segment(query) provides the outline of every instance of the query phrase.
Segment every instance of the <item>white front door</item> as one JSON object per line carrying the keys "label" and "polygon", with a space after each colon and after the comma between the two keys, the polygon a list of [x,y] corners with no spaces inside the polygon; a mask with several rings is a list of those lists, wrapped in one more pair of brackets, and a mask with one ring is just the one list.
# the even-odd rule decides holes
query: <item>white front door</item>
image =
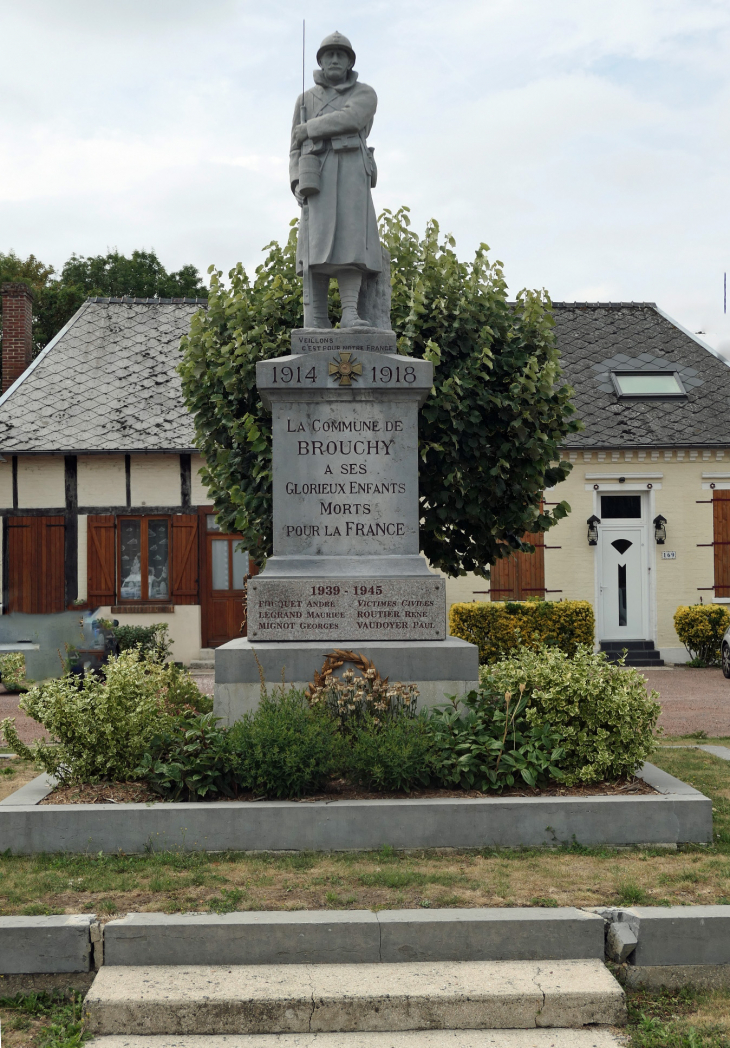
{"label": "white front door", "polygon": [[644,550],[645,530],[644,526],[630,526],[602,525],[600,529],[601,541],[601,574],[600,587],[601,609],[601,639],[607,640],[628,639],[646,639],[646,574]]}

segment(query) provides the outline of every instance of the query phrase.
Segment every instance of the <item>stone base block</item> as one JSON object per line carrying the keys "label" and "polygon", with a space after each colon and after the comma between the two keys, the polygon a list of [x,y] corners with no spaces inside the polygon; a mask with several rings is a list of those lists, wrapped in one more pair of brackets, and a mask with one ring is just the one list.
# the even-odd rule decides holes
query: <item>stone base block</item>
{"label": "stone base block", "polygon": [[463,695],[478,686],[478,648],[454,636],[440,641],[386,641],[355,643],[315,641],[254,643],[247,638],[236,639],[216,649],[215,662],[215,714],[231,725],[245,713],[256,708],[260,699],[261,672],[269,688],[282,683],[302,688],[313,680],[315,670],[320,671],[326,655],[336,647],[353,650],[372,660],[381,675],[393,681],[414,683],[419,687],[421,705],[433,705],[447,701],[447,695]]}

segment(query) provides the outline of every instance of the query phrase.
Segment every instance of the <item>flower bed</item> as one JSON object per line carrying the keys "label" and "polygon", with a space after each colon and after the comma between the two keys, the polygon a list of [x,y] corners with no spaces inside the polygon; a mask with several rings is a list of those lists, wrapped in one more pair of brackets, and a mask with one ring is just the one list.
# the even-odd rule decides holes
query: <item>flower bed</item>
{"label": "flower bed", "polygon": [[[426,790],[439,797],[516,791],[516,795],[567,795],[566,790],[597,784],[626,788],[654,747],[653,731],[660,708],[637,672],[612,667],[603,656],[581,647],[572,659],[558,649],[525,650],[483,671],[479,690],[442,707],[418,712],[414,685],[388,682],[361,655],[336,649],[305,694],[282,686],[262,695],[259,707],[228,729],[221,727],[190,677],[172,665],[163,665],[154,653],[132,649],[111,657],[102,672],[81,680],[72,674],[31,688],[19,705],[47,728],[58,744],[24,747],[10,719],[2,724],[7,739],[21,756],[34,760],[73,793],[111,783],[139,783],[147,793],[173,802],[247,798],[288,799],[326,795],[338,781],[348,798],[412,796]],[[360,672],[335,673],[347,662],[354,663]]]}

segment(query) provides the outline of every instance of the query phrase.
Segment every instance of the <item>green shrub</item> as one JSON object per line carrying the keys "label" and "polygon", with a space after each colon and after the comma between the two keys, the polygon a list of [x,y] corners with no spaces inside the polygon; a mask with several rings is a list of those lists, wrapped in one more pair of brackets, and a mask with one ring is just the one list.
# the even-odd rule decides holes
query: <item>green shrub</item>
{"label": "green shrub", "polygon": [[363,719],[350,740],[351,744],[346,759],[345,771],[351,781],[370,789],[385,791],[410,790],[415,787],[428,785],[431,779],[431,761],[434,754],[434,742],[426,715],[414,716],[405,716],[379,721],[372,717]]}
{"label": "green shrub", "polygon": [[724,606],[715,604],[699,605],[677,607],[674,617],[674,626],[678,636],[692,657],[696,664],[708,666],[719,665],[721,661],[721,646],[722,638],[730,623],[730,613]]}
{"label": "green shrub", "polygon": [[218,727],[219,719],[209,712],[201,715],[189,712],[172,719],[166,728],[153,737],[139,767],[135,770],[135,778],[145,778],[156,791],[171,801],[186,800],[195,801],[220,794],[233,798],[234,794],[227,731]]}
{"label": "green shrub", "polygon": [[[31,749],[20,742],[12,719],[5,719],[0,726],[8,742],[21,757],[34,760],[63,783],[95,783],[101,781],[126,781],[137,777],[136,772],[153,736],[168,726],[175,711],[175,703],[183,692],[188,700],[193,697],[192,689],[180,680],[180,671],[174,667],[165,667],[148,658],[143,658],[135,648],[109,658],[101,677],[89,675],[81,681],[70,674],[32,687],[20,702],[19,707],[44,726],[59,745],[50,746],[40,739]],[[168,695],[173,701],[168,709]]]}
{"label": "green shrub", "polygon": [[148,656],[161,663],[165,663],[170,658],[172,642],[168,635],[168,623],[156,623],[148,626],[136,625],[110,625],[110,631],[116,639],[121,651],[139,647],[143,654]]}
{"label": "green shrub", "polygon": [[474,602],[452,604],[449,614],[450,633],[478,646],[480,664],[494,663],[523,647],[536,650],[543,645],[555,646],[572,657],[580,644],[593,644],[594,632],[594,616],[591,604],[586,601],[547,601],[534,599],[523,602]]}
{"label": "green shrub", "polygon": [[25,656],[22,652],[10,652],[0,655],[0,679],[8,692],[17,692],[27,689],[26,676]]}
{"label": "green shrub", "polygon": [[342,773],[345,750],[345,742],[334,721],[323,710],[311,709],[304,694],[294,690],[277,689],[272,695],[263,695],[256,711],[247,714],[230,729],[231,765],[235,780],[241,788],[262,795],[279,798],[295,797],[321,789],[334,775]]}
{"label": "green shrub", "polygon": [[444,784],[483,791],[491,789],[500,790],[521,779],[531,787],[546,785],[549,780],[564,778],[559,766],[564,753],[560,745],[561,735],[547,724],[531,724],[526,714],[528,701],[521,688],[514,694],[497,695],[488,687],[470,693],[463,701],[463,710],[455,698],[450,706],[438,707],[431,711],[430,726],[437,752],[433,764],[435,773]]}
{"label": "green shrub", "polygon": [[525,717],[534,728],[549,725],[561,734],[560,746],[565,751],[558,764],[567,784],[591,783],[633,775],[656,748],[653,733],[661,709],[656,691],[647,694],[644,677],[637,671],[610,664],[603,653],[593,653],[589,647],[579,647],[572,659],[556,647],[546,647],[536,651],[524,648],[510,658],[480,670],[482,688],[496,695],[508,692],[515,696],[523,686],[527,704]]}
{"label": "green shrub", "polygon": [[172,663],[165,666],[165,676],[162,686],[162,690],[166,711],[171,714],[184,713],[198,713],[202,714],[213,713],[213,697],[202,693],[189,673]]}

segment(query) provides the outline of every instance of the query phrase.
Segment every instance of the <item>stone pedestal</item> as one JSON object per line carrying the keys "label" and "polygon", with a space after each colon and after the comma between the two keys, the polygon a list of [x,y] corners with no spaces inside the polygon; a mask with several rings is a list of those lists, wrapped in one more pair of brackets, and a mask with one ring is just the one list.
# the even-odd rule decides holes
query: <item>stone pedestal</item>
{"label": "stone pedestal", "polygon": [[292,355],[257,363],[257,388],[272,414],[273,460],[273,555],[248,588],[248,638],[223,645],[216,653],[216,713],[230,723],[258,702],[259,680],[255,651],[270,685],[285,681],[301,686],[311,681],[331,647],[345,647],[370,657],[383,677],[417,683],[424,703],[443,702],[445,694],[461,694],[477,685],[478,665],[477,647],[447,636],[444,579],[430,570],[419,550],[418,452],[418,411],[432,389],[433,369],[429,361],[397,355],[395,333],[377,329],[296,329],[292,334]]}
{"label": "stone pedestal", "polygon": [[245,713],[257,707],[260,695],[260,664],[269,690],[285,681],[302,689],[313,680],[315,670],[320,671],[326,654],[335,646],[352,647],[373,661],[381,675],[395,681],[413,682],[419,687],[419,706],[430,706],[446,702],[449,695],[462,695],[478,687],[478,648],[454,636],[440,641],[371,641],[350,645],[330,645],[311,641],[253,642],[247,638],[236,639],[216,649],[215,690],[215,713],[227,724],[232,724]]}

